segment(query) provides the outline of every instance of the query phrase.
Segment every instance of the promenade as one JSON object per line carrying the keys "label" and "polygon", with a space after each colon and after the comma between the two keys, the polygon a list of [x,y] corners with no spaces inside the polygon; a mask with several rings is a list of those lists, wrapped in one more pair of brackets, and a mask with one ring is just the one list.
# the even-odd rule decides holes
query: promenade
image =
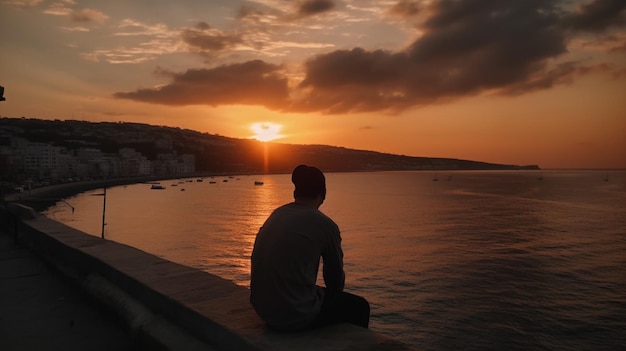
{"label": "promenade", "polygon": [[127,330],[124,329],[114,315],[108,313],[70,282],[64,279],[50,266],[28,249],[15,243],[14,239],[4,230],[0,230],[0,350],[6,351],[81,350],[105,351],[132,350],[136,349]]}

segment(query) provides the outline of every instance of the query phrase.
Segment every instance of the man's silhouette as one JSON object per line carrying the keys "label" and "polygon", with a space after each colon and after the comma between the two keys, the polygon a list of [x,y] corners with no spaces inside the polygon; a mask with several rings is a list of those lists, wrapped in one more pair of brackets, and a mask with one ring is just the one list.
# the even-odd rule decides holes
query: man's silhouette
{"label": "man's silhouette", "polygon": [[[370,309],[369,303],[363,298],[344,291],[345,278],[344,273],[340,231],[334,221],[318,210],[326,195],[325,177],[319,168],[301,165],[293,169],[292,180],[295,186],[294,197],[295,201],[277,208],[266,221],[260,229],[255,242],[251,260],[251,292],[250,301],[261,318],[273,329],[284,331],[302,330],[339,322],[347,322],[368,328]],[[323,275],[325,287],[316,286],[320,257],[323,261]]]}

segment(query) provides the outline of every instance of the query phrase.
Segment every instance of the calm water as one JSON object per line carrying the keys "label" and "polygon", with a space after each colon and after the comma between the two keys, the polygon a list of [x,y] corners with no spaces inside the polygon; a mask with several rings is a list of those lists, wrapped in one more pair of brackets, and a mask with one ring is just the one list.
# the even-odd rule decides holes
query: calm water
{"label": "calm water", "polygon": [[[425,350],[614,350],[626,346],[626,172],[514,172],[396,172],[327,174],[328,199],[320,209],[336,220],[342,230],[348,290],[367,297],[372,306],[371,328]],[[198,268],[230,279],[243,286],[249,284],[249,258],[257,230],[274,208],[292,200],[292,187],[289,174],[232,178],[216,177],[211,185],[208,177],[202,182],[164,181],[165,190],[150,190],[150,185],[142,184],[108,189],[105,236],[180,263]],[[66,200],[77,209],[73,212],[62,202],[47,211],[47,216],[100,237],[103,199],[98,189]],[[255,179],[264,181],[264,186],[254,186]]]}

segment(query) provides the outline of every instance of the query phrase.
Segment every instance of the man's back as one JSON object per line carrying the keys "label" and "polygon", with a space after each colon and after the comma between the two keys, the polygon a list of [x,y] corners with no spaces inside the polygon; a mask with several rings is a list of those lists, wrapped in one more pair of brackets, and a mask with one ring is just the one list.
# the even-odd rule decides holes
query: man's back
{"label": "man's back", "polygon": [[343,257],[340,234],[337,225],[328,217],[316,209],[297,203],[290,203],[275,210],[265,223],[258,233],[252,256],[251,283],[251,303],[260,315],[271,327],[287,330],[304,328],[314,320],[320,309],[322,298],[322,291],[316,284],[320,257],[324,258],[324,277],[328,289],[342,290],[344,282],[343,265]]}

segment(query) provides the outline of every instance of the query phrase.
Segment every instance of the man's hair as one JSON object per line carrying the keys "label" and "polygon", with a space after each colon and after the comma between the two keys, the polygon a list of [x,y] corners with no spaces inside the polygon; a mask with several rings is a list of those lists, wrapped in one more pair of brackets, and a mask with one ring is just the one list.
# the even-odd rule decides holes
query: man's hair
{"label": "man's hair", "polygon": [[313,198],[321,194],[324,199],[326,195],[326,190],[325,177],[321,170],[315,167],[309,166],[302,164],[295,168],[292,173],[292,181],[295,185],[294,198]]}

